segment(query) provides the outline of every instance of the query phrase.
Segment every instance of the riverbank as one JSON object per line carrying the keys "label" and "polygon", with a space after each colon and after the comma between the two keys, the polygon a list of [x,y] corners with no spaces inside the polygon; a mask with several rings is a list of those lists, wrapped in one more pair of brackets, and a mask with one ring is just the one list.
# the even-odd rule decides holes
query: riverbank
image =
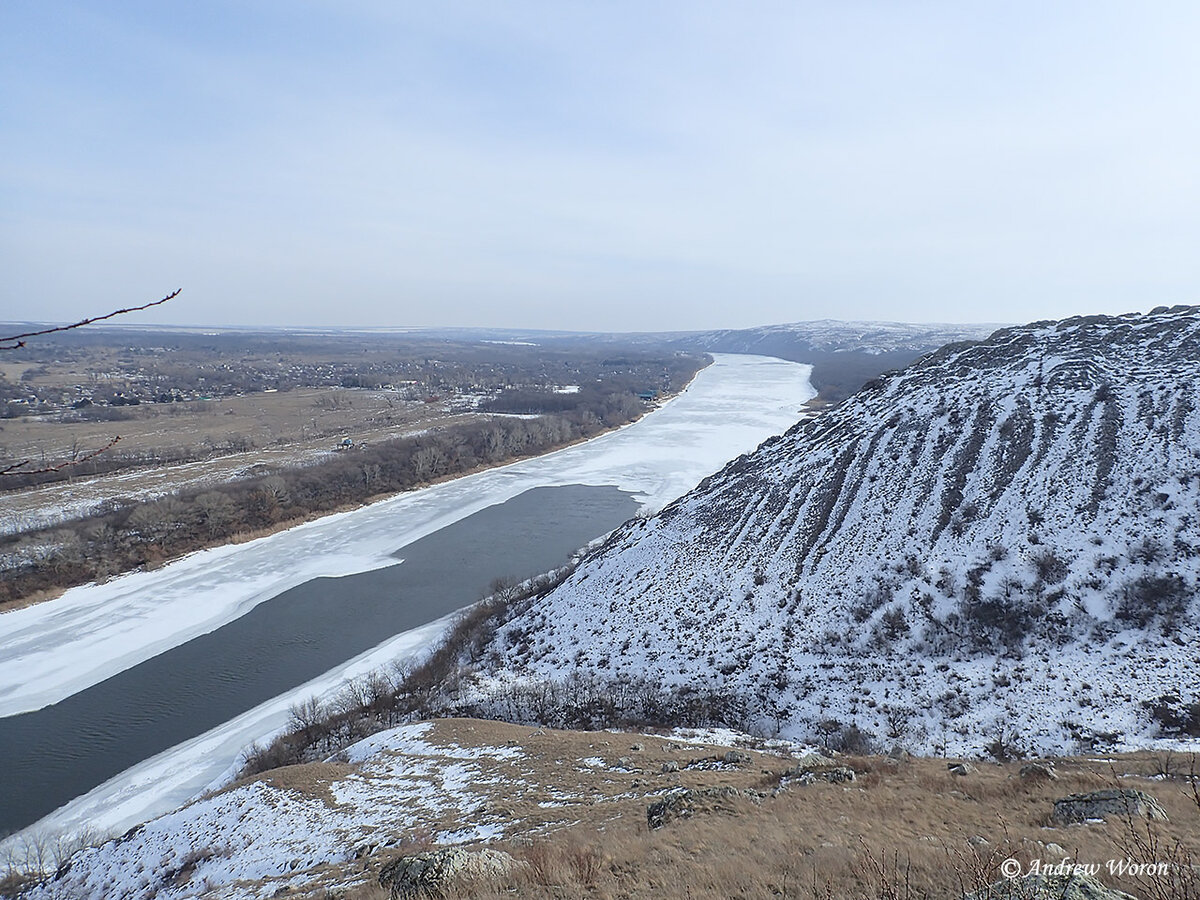
{"label": "riverbank", "polygon": [[[657,509],[685,492],[725,462],[791,425],[813,392],[806,367],[767,357],[720,357],[697,377],[687,392],[630,426],[578,445],[322,519],[247,544],[201,552],[163,568],[69,591],[61,599],[6,615],[0,621],[15,626],[0,636],[0,704],[6,716],[54,703],[241,616],[261,602],[316,577],[367,572],[396,563],[396,550],[459,520],[537,487],[574,484],[609,485],[634,494],[644,508]],[[37,830],[75,830],[80,824],[114,818],[122,826],[168,810],[233,766],[246,743],[272,736],[286,721],[288,707],[317,694],[337,693],[348,679],[400,657],[416,655],[439,638],[442,630],[428,626],[400,635],[309,682],[129,770],[40,823]]]}

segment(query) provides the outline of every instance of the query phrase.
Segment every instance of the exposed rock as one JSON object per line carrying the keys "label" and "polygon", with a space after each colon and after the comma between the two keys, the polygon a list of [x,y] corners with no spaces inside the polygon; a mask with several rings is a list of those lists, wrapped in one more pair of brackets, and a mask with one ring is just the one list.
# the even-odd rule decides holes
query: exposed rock
{"label": "exposed rock", "polygon": [[1019,771],[1019,775],[1022,780],[1030,782],[1047,781],[1053,781],[1059,779],[1052,765],[1037,763],[1030,763],[1021,767]]}
{"label": "exposed rock", "polygon": [[983,891],[965,895],[963,900],[1138,900],[1130,895],[1107,887],[1093,877],[1079,874],[1067,875],[1053,875],[1035,874],[1013,879],[1007,879],[991,885]]}
{"label": "exposed rock", "polygon": [[949,773],[954,776],[963,777],[977,773],[976,768],[971,764],[967,762],[960,763],[949,763],[947,766]]}
{"label": "exposed rock", "polygon": [[784,773],[784,778],[793,780],[801,784],[811,784],[821,781],[837,784],[842,784],[856,781],[856,773],[850,767],[831,764],[813,764],[803,762]]}
{"label": "exposed rock", "polygon": [[450,891],[457,880],[504,876],[516,868],[517,862],[507,853],[488,849],[474,850],[459,848],[447,848],[398,858],[385,865],[379,876],[379,884],[389,890],[392,900],[423,897],[438,898],[453,896]]}
{"label": "exposed rock", "polygon": [[1068,824],[1081,823],[1110,816],[1119,816],[1123,818],[1143,818],[1167,821],[1167,815],[1157,800],[1145,792],[1134,789],[1110,789],[1092,792],[1073,794],[1055,801],[1052,819],[1057,824]]}
{"label": "exposed rock", "polygon": [[691,817],[695,812],[733,811],[728,801],[740,798],[758,800],[764,796],[761,792],[722,786],[674,791],[648,806],[647,813],[647,822],[651,829],[660,828],[674,819]]}

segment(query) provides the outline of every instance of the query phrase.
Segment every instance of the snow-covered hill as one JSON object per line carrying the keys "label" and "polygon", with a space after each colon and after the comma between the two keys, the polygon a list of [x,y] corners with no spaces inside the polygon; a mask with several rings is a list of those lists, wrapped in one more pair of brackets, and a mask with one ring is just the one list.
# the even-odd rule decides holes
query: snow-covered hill
{"label": "snow-covered hill", "polygon": [[1044,752],[1133,743],[1200,730],[1200,645],[1196,594],[1200,564],[1200,308],[1175,307],[1140,315],[1080,318],[1005,329],[979,344],[953,345],[872,383],[850,400],[736,460],[654,518],[630,523],[542,604],[507,621],[495,639],[513,673],[559,676],[566,670],[647,674],[669,684],[715,686],[739,692],[761,711],[764,727],[802,738],[863,733],[925,751],[971,752],[1013,746]]}

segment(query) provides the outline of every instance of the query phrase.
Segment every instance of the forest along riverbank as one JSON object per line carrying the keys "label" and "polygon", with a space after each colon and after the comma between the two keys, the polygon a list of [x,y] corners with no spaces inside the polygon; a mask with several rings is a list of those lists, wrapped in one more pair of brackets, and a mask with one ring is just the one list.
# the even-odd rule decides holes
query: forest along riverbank
{"label": "forest along riverbank", "polygon": [[213,632],[202,635],[44,709],[0,720],[0,762],[7,784],[0,812],[0,834],[23,828],[144,759],[198,735],[378,644],[380,639],[430,622],[479,599],[496,576],[523,579],[563,564],[574,550],[625,522],[638,508],[629,495],[613,487],[573,486],[535,488],[450,525],[403,548],[402,564],[335,579],[318,579],[290,589]]}

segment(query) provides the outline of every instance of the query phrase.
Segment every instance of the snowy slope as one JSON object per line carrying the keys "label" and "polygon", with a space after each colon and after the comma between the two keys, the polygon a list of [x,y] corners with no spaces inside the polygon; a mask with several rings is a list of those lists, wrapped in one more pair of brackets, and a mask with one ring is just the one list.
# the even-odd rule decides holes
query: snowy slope
{"label": "snowy slope", "polygon": [[1196,587],[1200,574],[1200,308],[1176,308],[1143,315],[1081,318],[1007,329],[976,345],[954,345],[869,385],[851,400],[733,462],[652,519],[632,522],[540,606],[507,623],[495,640],[504,649],[532,638],[511,664],[513,672],[555,676],[577,667],[603,674],[648,673],[668,683],[716,685],[740,692],[761,710],[763,725],[800,738],[854,725],[886,743],[895,740],[924,751],[977,752],[996,737],[1041,752],[1143,742],[1166,733],[1142,703],[1159,699],[1175,712],[1200,699]]}

